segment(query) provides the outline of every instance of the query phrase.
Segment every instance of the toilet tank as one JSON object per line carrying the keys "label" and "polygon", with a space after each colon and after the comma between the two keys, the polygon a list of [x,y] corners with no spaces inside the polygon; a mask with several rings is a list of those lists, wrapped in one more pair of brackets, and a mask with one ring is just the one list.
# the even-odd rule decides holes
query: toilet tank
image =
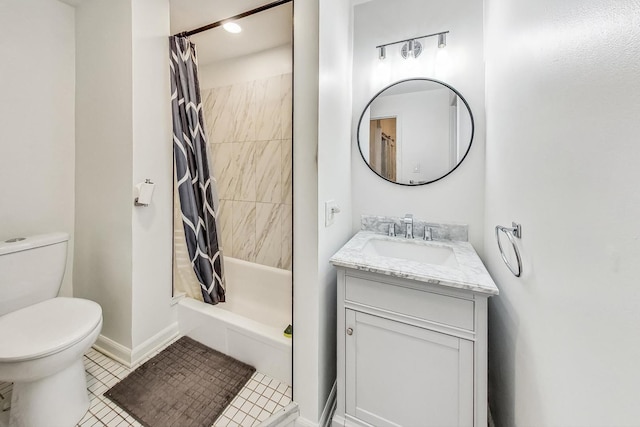
{"label": "toilet tank", "polygon": [[64,274],[66,263],[68,234],[59,232],[23,238],[17,238],[0,241],[0,316],[27,306],[56,297],[60,288]]}

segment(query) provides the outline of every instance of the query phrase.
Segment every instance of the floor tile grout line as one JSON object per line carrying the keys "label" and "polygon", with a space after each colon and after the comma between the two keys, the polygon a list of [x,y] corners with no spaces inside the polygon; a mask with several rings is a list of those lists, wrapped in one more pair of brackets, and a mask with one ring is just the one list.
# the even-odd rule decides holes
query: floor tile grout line
{"label": "floor tile grout line", "polygon": [[[84,416],[82,425],[99,427],[118,426],[123,425],[137,427],[141,426],[130,415],[107,397],[103,395],[104,391],[109,389],[119,382],[135,369],[157,355],[173,341],[163,348],[143,360],[133,368],[128,368],[91,348],[83,357],[87,382],[87,391],[90,397],[90,408]],[[213,426],[226,419],[229,425],[245,424],[249,425],[259,425],[261,420],[278,411],[283,407],[283,403],[292,401],[289,395],[291,387],[287,384],[255,371],[238,393],[222,412],[214,422]],[[12,390],[12,383],[0,383],[0,391],[5,395],[10,395]],[[262,388],[262,392],[257,392],[256,388]],[[267,410],[267,406],[273,406],[272,410]],[[257,403],[261,400],[265,401],[261,404]],[[232,412],[234,417],[228,417]]]}

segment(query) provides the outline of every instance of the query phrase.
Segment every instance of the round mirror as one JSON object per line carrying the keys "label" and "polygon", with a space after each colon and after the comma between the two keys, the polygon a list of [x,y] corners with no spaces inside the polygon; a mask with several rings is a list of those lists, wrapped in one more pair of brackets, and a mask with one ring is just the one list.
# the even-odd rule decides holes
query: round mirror
{"label": "round mirror", "polygon": [[416,78],[399,81],[390,85],[375,95],[365,108],[358,125],[358,143],[361,155],[371,170],[384,179],[402,185],[423,185],[442,179],[456,169],[465,158],[471,146],[474,132],[474,121],[469,105],[460,93],[450,86],[440,81],[423,78]]}

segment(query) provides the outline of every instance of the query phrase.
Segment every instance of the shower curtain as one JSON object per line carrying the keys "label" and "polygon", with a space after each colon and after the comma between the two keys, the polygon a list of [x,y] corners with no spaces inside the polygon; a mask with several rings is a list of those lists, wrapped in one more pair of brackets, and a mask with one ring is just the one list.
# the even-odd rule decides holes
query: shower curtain
{"label": "shower curtain", "polygon": [[206,139],[197,69],[197,61],[196,48],[187,37],[171,36],[170,44],[171,99],[173,120],[173,140],[175,168],[183,227],[190,261],[200,285],[203,299],[206,303],[215,304],[225,301],[225,295],[223,269],[223,258],[219,243],[219,232],[216,219],[217,199],[215,184],[210,175]]}

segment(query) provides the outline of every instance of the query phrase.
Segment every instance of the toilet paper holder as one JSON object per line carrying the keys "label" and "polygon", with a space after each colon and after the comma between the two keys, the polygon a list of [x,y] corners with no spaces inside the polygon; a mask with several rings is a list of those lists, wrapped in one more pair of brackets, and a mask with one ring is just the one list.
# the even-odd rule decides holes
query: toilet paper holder
{"label": "toilet paper holder", "polygon": [[134,200],[134,206],[139,206],[148,207],[151,202],[154,188],[155,184],[149,179],[145,179],[145,183],[140,183],[136,185],[137,192],[137,196]]}

